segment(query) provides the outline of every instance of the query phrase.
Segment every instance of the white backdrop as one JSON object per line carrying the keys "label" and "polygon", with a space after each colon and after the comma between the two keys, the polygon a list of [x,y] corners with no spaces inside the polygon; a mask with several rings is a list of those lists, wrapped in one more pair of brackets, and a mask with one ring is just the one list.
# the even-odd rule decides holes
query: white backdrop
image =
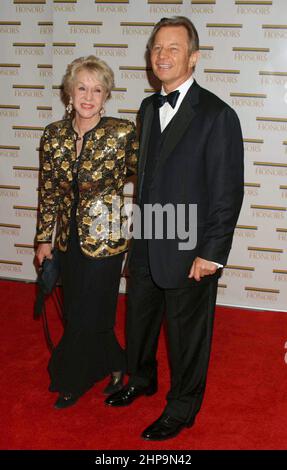
{"label": "white backdrop", "polygon": [[[33,248],[37,211],[39,158],[38,153],[39,140],[43,127],[51,121],[60,119],[64,113],[59,87],[67,64],[78,56],[94,54],[107,61],[115,72],[116,84],[106,113],[134,120],[142,98],[152,92],[148,79],[144,54],[147,40],[154,24],[162,17],[177,15],[187,15],[198,29],[201,47],[201,58],[194,76],[200,85],[209,89],[226,101],[237,111],[241,121],[245,144],[245,199],[236,231],[232,250],[218,289],[218,303],[222,305],[234,305],[271,310],[287,310],[287,257],[286,253],[287,227],[286,219],[287,203],[287,23],[287,1],[191,0],[158,1],[148,0],[114,0],[110,2],[93,0],[37,0],[33,1],[1,0],[0,15],[1,56],[0,61],[0,136],[0,277],[34,281]],[[127,196],[133,192],[129,184],[126,189]],[[121,290],[125,291],[125,278],[121,283]]]}

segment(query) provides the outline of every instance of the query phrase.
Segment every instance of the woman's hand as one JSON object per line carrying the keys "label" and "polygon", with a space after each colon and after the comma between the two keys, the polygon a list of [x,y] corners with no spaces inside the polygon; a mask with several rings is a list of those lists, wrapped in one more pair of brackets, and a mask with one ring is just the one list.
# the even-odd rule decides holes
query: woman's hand
{"label": "woman's hand", "polygon": [[50,243],[40,243],[37,248],[36,253],[36,257],[37,261],[39,264],[41,266],[45,258],[52,259],[52,244]]}

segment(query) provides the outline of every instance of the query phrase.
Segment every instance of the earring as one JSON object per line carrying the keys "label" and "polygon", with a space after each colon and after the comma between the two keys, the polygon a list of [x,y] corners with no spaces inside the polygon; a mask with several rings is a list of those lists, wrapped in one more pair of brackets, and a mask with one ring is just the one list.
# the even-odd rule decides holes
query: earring
{"label": "earring", "polygon": [[99,113],[100,115],[101,118],[105,113],[105,109],[106,108],[102,107]]}
{"label": "earring", "polygon": [[69,115],[71,115],[71,114],[73,110],[73,104],[71,96],[68,104],[66,107],[66,110]]}

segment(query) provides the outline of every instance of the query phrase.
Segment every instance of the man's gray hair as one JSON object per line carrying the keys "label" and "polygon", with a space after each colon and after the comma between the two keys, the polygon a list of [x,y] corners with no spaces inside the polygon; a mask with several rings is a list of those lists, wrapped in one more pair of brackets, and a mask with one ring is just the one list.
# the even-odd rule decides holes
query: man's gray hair
{"label": "man's gray hair", "polygon": [[189,40],[189,54],[199,50],[199,39],[197,31],[194,25],[187,17],[181,16],[175,16],[170,18],[163,18],[155,25],[148,42],[147,46],[150,52],[154,44],[155,38],[157,33],[162,27],[173,26],[177,27],[182,26],[186,29],[188,34]]}

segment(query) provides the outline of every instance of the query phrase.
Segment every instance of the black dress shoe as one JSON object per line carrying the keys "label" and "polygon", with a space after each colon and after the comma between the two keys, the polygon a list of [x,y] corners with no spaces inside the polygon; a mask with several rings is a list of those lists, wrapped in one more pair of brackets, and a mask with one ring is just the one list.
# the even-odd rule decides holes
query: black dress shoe
{"label": "black dress shoe", "polygon": [[60,394],[54,405],[55,408],[58,409],[62,409],[67,408],[73,405],[77,402],[80,397],[80,395],[76,395],[72,394],[71,393],[67,394],[60,393]]}
{"label": "black dress shoe", "polygon": [[104,394],[106,395],[110,395],[115,393],[119,391],[123,388],[123,381],[124,375],[123,373],[116,375],[112,373],[111,376],[111,378],[108,384],[103,391]]}
{"label": "black dress shoe", "polygon": [[141,436],[143,439],[151,441],[159,441],[166,440],[172,438],[176,436],[186,427],[191,427],[194,423],[195,418],[191,419],[189,422],[185,422],[181,421],[176,418],[164,413],[160,416],[161,417],[144,430]]}
{"label": "black dress shoe", "polygon": [[157,391],[157,380],[153,380],[150,385],[146,387],[142,387],[132,386],[128,384],[122,388],[119,392],[114,393],[105,400],[105,404],[111,406],[119,407],[120,406],[126,406],[130,404],[137,398],[144,395],[149,396],[154,395]]}

